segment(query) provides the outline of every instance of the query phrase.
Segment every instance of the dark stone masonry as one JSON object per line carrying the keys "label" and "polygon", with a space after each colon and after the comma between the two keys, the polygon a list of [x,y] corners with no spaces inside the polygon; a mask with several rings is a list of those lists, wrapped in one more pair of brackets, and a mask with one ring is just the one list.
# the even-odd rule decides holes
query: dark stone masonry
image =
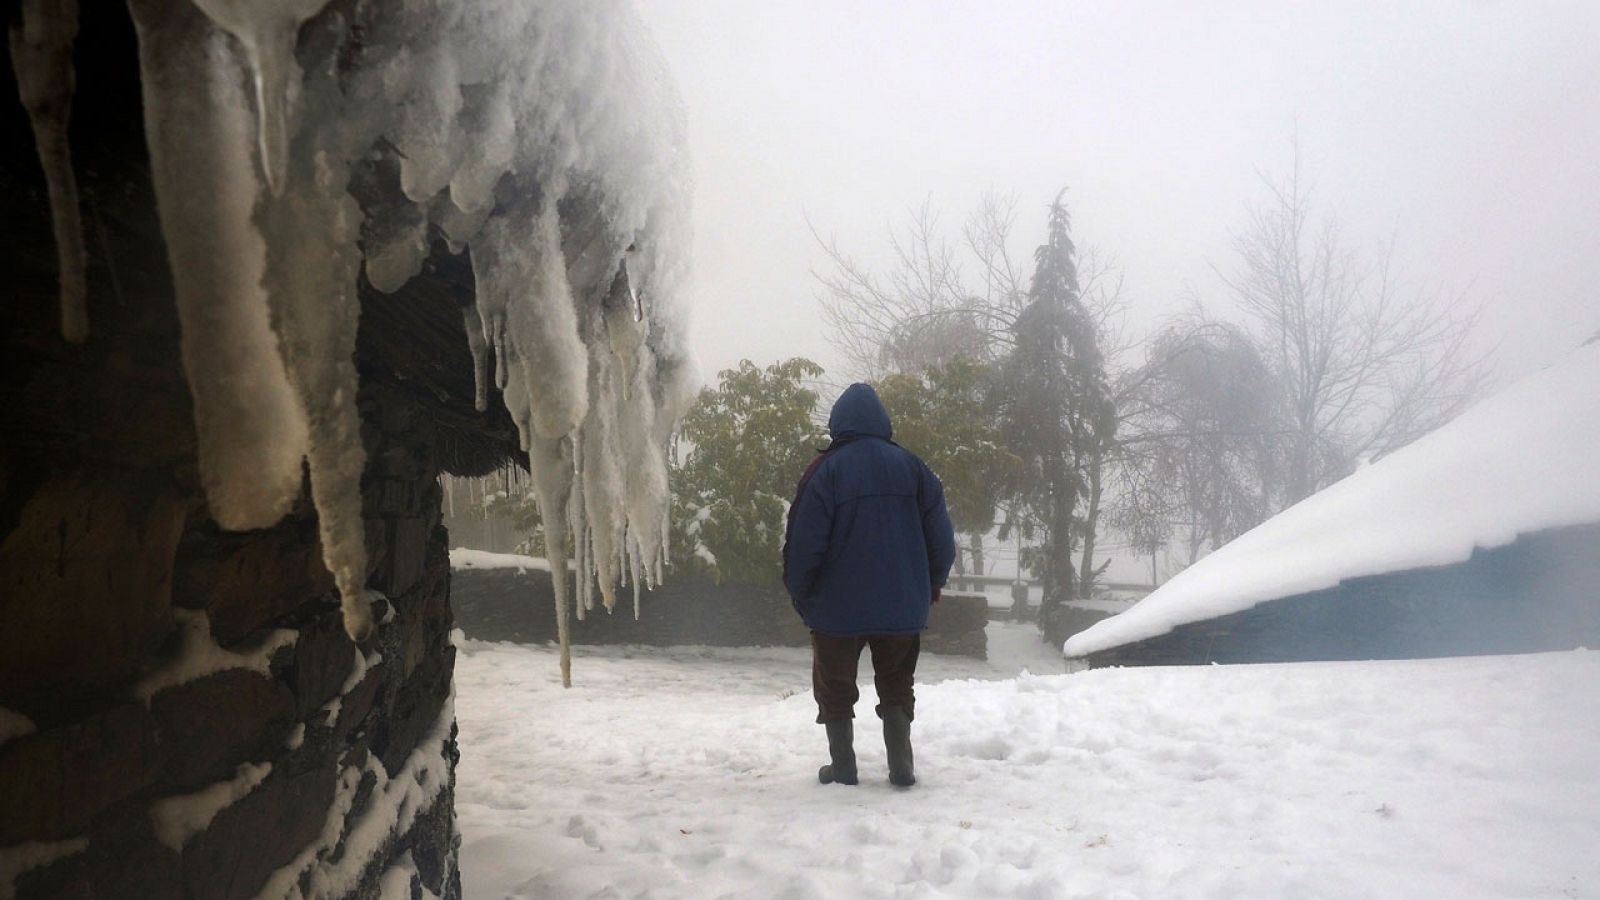
{"label": "dark stone masonry", "polygon": [[515,431],[502,406],[474,413],[471,363],[459,308],[473,297],[469,267],[438,249],[424,274],[392,297],[365,287],[358,360],[367,465],[362,484],[370,560],[369,587],[381,592],[378,635],[358,649],[345,635],[331,578],[322,563],[315,512],[308,498],[271,529],[224,532],[210,519],[196,468],[196,438],[167,261],[149,181],[134,36],[124,8],[114,3],[84,17],[78,65],[71,133],[88,245],[89,339],[76,346],[61,339],[49,204],[27,119],[4,66],[3,253],[7,282],[0,375],[0,825],[0,897],[240,898],[259,894],[375,897],[383,875],[411,882],[412,893],[459,897],[453,806],[456,747],[450,696],[454,660],[449,569],[437,474],[481,474],[516,456]]}
{"label": "dark stone masonry", "polygon": [[[377,662],[351,684],[357,652],[342,629],[336,594],[322,563],[310,501],[274,528],[244,533],[222,532],[208,517],[194,472],[192,427],[183,415],[114,421],[79,412],[84,430],[161,428],[170,444],[165,455],[134,457],[123,442],[90,440],[62,447],[64,432],[8,427],[4,445],[3,597],[0,601],[0,707],[30,720],[37,730],[0,742],[0,880],[12,874],[29,843],[87,842],[81,850],[21,872],[13,886],[18,897],[251,897],[285,866],[310,870],[339,860],[340,846],[323,838],[343,773],[374,764],[393,779],[414,755],[432,759],[439,787],[409,829],[389,835],[361,867],[354,894],[372,896],[385,869],[408,856],[422,888],[446,896],[459,896],[452,809],[454,742],[447,706],[454,660],[445,533],[440,523],[434,429],[399,390],[372,382],[361,396],[367,432],[366,515],[373,551],[369,584],[389,596],[379,634],[362,652]],[[80,351],[56,344],[49,321],[8,333],[7,351],[27,360],[18,380],[8,376],[4,401],[30,424],[52,408],[79,406],[83,388],[49,391],[42,384],[79,384],[110,357],[150,352],[135,375],[171,384],[170,401],[183,405],[174,323],[151,295],[136,320],[100,314],[89,346]],[[154,811],[160,802],[232,780],[242,764],[271,764],[271,773],[174,849],[160,839]],[[266,656],[265,671],[228,667],[141,696],[140,685],[185,655],[185,617],[201,617],[217,646],[246,657],[285,629],[294,639]],[[369,788],[336,826],[345,832],[368,814],[386,815]],[[413,490],[383,489],[398,481]],[[447,739],[437,740],[441,715]]]}
{"label": "dark stone masonry", "polygon": [[[671,578],[665,585],[643,594],[639,619],[634,618],[630,588],[621,590],[613,613],[598,605],[583,620],[570,623],[573,644],[615,644],[737,646],[809,646],[810,636],[782,590]],[[493,568],[456,570],[452,577],[452,600],[457,624],[467,637],[480,640],[539,644],[557,640],[553,592],[549,573],[537,569]],[[932,610],[921,648],[928,652],[987,659],[987,601],[982,595],[951,592]]]}

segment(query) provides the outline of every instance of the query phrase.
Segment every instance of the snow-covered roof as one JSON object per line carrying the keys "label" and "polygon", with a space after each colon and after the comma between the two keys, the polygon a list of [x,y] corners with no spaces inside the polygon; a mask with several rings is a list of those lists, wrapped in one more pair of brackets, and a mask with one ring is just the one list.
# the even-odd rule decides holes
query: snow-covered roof
{"label": "snow-covered roof", "polygon": [[1600,342],[1592,341],[1550,367],[1525,378],[1479,404],[1449,424],[1280,513],[1186,569],[1135,606],[1066,640],[1064,654],[1082,656],[1164,634],[1179,626],[1249,609],[1263,602],[1330,588],[1347,579],[1466,561],[1475,549],[1506,545],[1525,532],[1600,522]]}

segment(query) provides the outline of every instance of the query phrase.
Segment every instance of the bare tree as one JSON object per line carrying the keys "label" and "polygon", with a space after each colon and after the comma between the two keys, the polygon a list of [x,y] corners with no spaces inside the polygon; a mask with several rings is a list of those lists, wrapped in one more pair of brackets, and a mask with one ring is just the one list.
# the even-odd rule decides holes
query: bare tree
{"label": "bare tree", "polygon": [[1192,314],[1173,321],[1151,341],[1147,362],[1131,375],[1119,398],[1124,430],[1119,443],[1119,494],[1113,518],[1144,550],[1178,537],[1186,546],[1191,564],[1205,547],[1218,547],[1272,514],[1281,496],[1283,442],[1278,385],[1253,343],[1237,328]]}
{"label": "bare tree", "polygon": [[1285,499],[1292,504],[1345,474],[1360,457],[1380,457],[1451,419],[1470,403],[1488,379],[1486,360],[1468,347],[1479,311],[1458,296],[1403,294],[1391,275],[1392,248],[1387,248],[1371,263],[1343,242],[1337,223],[1330,218],[1314,223],[1312,199],[1302,179],[1297,149],[1288,179],[1263,178],[1267,199],[1253,210],[1246,228],[1234,236],[1235,266],[1217,273],[1249,321],[1251,333],[1285,390],[1285,432],[1289,439]]}
{"label": "bare tree", "polygon": [[[1015,193],[986,192],[962,226],[958,244],[945,239],[939,216],[928,201],[912,211],[903,230],[890,232],[891,261],[882,275],[868,268],[811,229],[830,262],[827,271],[814,273],[821,288],[819,299],[832,341],[858,377],[876,380],[893,373],[921,375],[965,358],[993,367],[1016,351],[1020,322],[1030,304],[1036,259],[1013,248],[1019,206]],[[1081,310],[1097,348],[1097,358],[1112,366],[1131,347],[1123,333],[1122,277],[1114,263],[1091,249],[1076,254],[1073,305]],[[1086,595],[1105,566],[1096,564],[1095,542],[1107,474],[1114,464],[1114,445],[1110,432],[1082,447],[1080,480],[1084,503],[1072,530],[1081,537],[1075,581],[1069,566],[1059,579],[1070,593],[1074,584]],[[1010,503],[1006,531],[1044,535],[1052,529],[1018,514],[1023,505]],[[1063,535],[1062,547],[1073,546]]]}
{"label": "bare tree", "polygon": [[873,379],[892,372],[917,372],[943,363],[961,354],[984,359],[982,329],[964,312],[970,306],[953,248],[940,234],[938,215],[927,200],[912,214],[904,232],[890,231],[892,262],[885,275],[877,274],[840,249],[832,238],[825,240],[812,228],[813,235],[830,259],[831,268],[814,274],[822,289],[820,300],[831,340],[858,377]]}
{"label": "bare tree", "polygon": [[[915,374],[943,366],[958,357],[993,363],[1013,346],[1016,320],[1027,303],[1033,262],[1029,254],[1015,254],[1018,196],[989,189],[961,226],[959,243],[953,245],[943,234],[940,215],[928,199],[910,212],[903,230],[889,232],[890,262],[881,273],[862,264],[811,226],[813,236],[830,261],[827,270],[812,272],[820,288],[819,299],[830,340],[847,360],[853,375],[870,380],[895,372]],[[1090,247],[1078,250],[1078,271],[1082,301],[1094,322],[1104,354],[1113,361],[1131,346],[1122,333],[1122,275],[1115,262]]]}

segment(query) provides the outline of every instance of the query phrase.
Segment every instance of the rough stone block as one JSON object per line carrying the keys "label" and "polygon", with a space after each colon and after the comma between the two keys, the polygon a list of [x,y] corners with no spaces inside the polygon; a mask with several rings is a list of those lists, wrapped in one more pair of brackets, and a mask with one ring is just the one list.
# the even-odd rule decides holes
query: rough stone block
{"label": "rough stone block", "polygon": [[368,561],[367,576],[369,584],[375,584],[385,577],[389,562],[388,521],[384,518],[364,509],[364,535]]}
{"label": "rough stone block", "polygon": [[174,598],[177,605],[209,611],[213,636],[223,645],[238,640],[311,598],[334,591],[333,579],[323,563],[315,522],[290,519],[271,529],[239,534],[222,533],[213,526],[203,528],[204,535],[187,535],[180,551],[174,576]]}
{"label": "rough stone block", "polygon": [[71,898],[75,900],[96,900],[109,897],[138,898],[142,900],[178,900],[184,896],[179,855],[157,839],[140,806],[130,815],[94,832],[86,850],[24,873],[15,884],[17,898]]}
{"label": "rough stone block", "polygon": [[254,897],[272,873],[288,863],[319,836],[335,792],[336,772],[332,766],[321,766],[299,774],[273,772],[254,790],[217,814],[210,826],[186,843],[182,856],[183,877],[189,896],[223,900]]}
{"label": "rough stone block", "polygon": [[77,699],[118,686],[135,675],[145,655],[158,645],[171,629],[171,565],[187,511],[185,501],[167,485],[97,477],[87,472],[49,478],[28,496],[0,550],[0,704],[47,721]]}
{"label": "rough stone block", "polygon": [[183,750],[169,756],[162,782],[177,790],[192,790],[230,777],[237,765],[263,750],[274,750],[289,727],[294,715],[293,697],[284,686],[251,670],[237,669],[219,672],[156,694],[150,703],[163,743]]}
{"label": "rough stone block", "polygon": [[415,514],[419,508],[419,494],[414,483],[397,478],[383,478],[379,485],[378,500],[378,513],[389,516],[405,516]]}
{"label": "rough stone block", "polygon": [[380,689],[384,686],[387,660],[377,666],[370,667],[364,677],[343,697],[335,730],[335,734],[342,739],[355,731],[371,711]]}
{"label": "rough stone block", "polygon": [[389,565],[386,572],[380,575],[378,587],[392,597],[411,590],[423,573],[427,560],[427,553],[432,530],[428,522],[420,517],[389,519],[387,528]]}
{"label": "rough stone block", "polygon": [[449,564],[442,543],[436,543],[423,577],[410,593],[397,601],[398,654],[401,668],[400,677],[405,680],[437,650],[447,638],[451,622],[448,594]]}
{"label": "rough stone block", "polygon": [[[170,466],[194,454],[196,440],[187,386],[175,366],[141,364],[128,354],[114,350],[102,359],[100,372],[76,359],[41,361],[20,389],[6,394],[8,417],[12,428],[49,436],[68,445],[72,452],[119,466],[149,467]],[[60,403],[62,397],[82,398],[82,403]],[[106,383],[118,384],[122,390],[103,390]]]}
{"label": "rough stone block", "polygon": [[431,893],[441,896],[460,896],[459,873],[453,865],[454,854],[452,845],[455,837],[453,823],[453,775],[452,780],[428,811],[419,816],[411,837],[411,852],[422,886]]}
{"label": "rough stone block", "polygon": [[354,665],[354,650],[334,609],[330,607],[330,613],[303,627],[295,647],[292,669],[288,676],[295,701],[295,718],[305,719],[336,696]]}
{"label": "rough stone block", "polygon": [[378,756],[389,775],[393,777],[437,721],[447,696],[449,683],[454,664],[454,647],[449,647],[437,657],[436,665],[420,670],[404,684],[389,708],[387,718],[371,737],[372,752]]}
{"label": "rough stone block", "polygon": [[140,703],[122,705],[69,725],[30,734],[0,743],[0,847],[28,840],[50,841],[81,836],[105,809],[151,785],[160,769],[165,749],[157,739],[152,717]]}

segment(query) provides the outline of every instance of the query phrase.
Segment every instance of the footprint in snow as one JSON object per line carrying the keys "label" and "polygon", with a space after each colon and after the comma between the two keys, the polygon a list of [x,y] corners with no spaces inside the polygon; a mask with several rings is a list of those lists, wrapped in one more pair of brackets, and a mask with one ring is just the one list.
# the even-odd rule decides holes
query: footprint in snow
{"label": "footprint in snow", "polygon": [[580,839],[591,848],[598,851],[603,851],[603,847],[600,842],[597,829],[586,821],[582,815],[574,815],[569,820],[565,833],[569,837]]}

